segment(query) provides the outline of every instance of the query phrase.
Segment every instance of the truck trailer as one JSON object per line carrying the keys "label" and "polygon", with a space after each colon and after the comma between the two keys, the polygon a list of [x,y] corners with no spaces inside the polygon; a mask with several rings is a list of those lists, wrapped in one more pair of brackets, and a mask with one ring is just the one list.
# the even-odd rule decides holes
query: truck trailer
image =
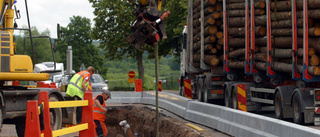
{"label": "truck trailer", "polygon": [[320,0],[314,0],[214,0],[189,0],[188,5],[188,10],[187,25],[184,30],[182,35],[181,54],[180,94],[186,96],[188,87],[190,89],[192,98],[205,102],[219,103],[232,108],[247,111],[257,111],[264,107],[274,107],[275,116],[279,119],[292,119],[297,124],[310,123],[320,126],[320,106],[320,68],[319,64],[320,42],[319,36],[320,26]]}

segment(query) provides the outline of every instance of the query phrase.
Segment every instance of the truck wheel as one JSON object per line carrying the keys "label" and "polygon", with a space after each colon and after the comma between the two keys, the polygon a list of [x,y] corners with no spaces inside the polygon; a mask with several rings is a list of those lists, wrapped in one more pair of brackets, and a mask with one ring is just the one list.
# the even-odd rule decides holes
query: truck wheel
{"label": "truck wheel", "polygon": [[202,85],[201,87],[202,83],[201,84],[199,79],[197,86],[197,99],[198,101],[203,102],[203,98]]}
{"label": "truck wheel", "polygon": [[232,108],[237,109],[238,109],[238,101],[236,88],[233,88],[232,95]]}
{"label": "truck wheel", "polygon": [[[50,120],[51,126],[53,131],[56,130],[60,129],[62,125],[62,112],[61,108],[50,108]],[[52,94],[51,96],[50,94],[49,101],[52,102],[59,101],[57,96]]]}
{"label": "truck wheel", "polygon": [[298,93],[295,93],[293,97],[293,101],[292,105],[293,109],[293,121],[298,124],[303,124],[304,122],[304,118],[303,120],[304,115],[302,111],[301,105],[301,101],[300,97]]}
{"label": "truck wheel", "polygon": [[224,90],[224,104],[226,107],[230,107],[230,101],[229,94],[227,93],[229,93],[225,87]]}
{"label": "truck wheel", "polygon": [[283,115],[282,104],[280,92],[277,92],[274,99],[275,110],[274,108],[275,114],[277,119],[283,119]]}
{"label": "truck wheel", "polygon": [[184,86],[181,86],[180,89],[179,95],[183,96],[184,98],[185,96]]}
{"label": "truck wheel", "polygon": [[17,117],[19,118],[15,118],[14,121],[16,128],[16,132],[18,136],[19,137],[24,137],[26,120],[26,117]]}
{"label": "truck wheel", "polygon": [[0,132],[1,134],[2,124],[3,122],[2,109],[0,109]]}
{"label": "truck wheel", "polygon": [[206,84],[204,84],[204,102],[208,103],[209,102],[209,98],[208,100],[209,97],[208,90],[208,85]]}

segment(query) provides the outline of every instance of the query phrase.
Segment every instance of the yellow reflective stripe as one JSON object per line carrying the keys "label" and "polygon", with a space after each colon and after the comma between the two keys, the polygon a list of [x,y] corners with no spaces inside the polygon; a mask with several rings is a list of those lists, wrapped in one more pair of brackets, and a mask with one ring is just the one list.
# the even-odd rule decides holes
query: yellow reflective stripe
{"label": "yellow reflective stripe", "polygon": [[237,87],[238,91],[238,95],[239,94],[244,97],[246,98],[246,91],[243,89],[239,87]]}
{"label": "yellow reflective stripe", "polygon": [[65,101],[53,102],[49,102],[49,108],[55,108],[70,107],[75,107],[84,106],[88,106],[88,100],[80,100],[78,101]]}
{"label": "yellow reflective stripe", "polygon": [[52,130],[52,135],[53,137],[60,136],[67,134],[68,134],[84,130],[88,129],[88,123],[83,123],[85,124],[81,124],[74,126],[66,128],[53,131]]}
{"label": "yellow reflective stripe", "polygon": [[83,89],[78,86],[77,84],[73,83],[70,82],[70,84],[74,86],[78,89],[83,92]]}
{"label": "yellow reflective stripe", "polygon": [[41,114],[41,110],[40,106],[38,106],[38,110],[39,116]]}
{"label": "yellow reflective stripe", "polygon": [[240,102],[238,102],[238,106],[240,110],[245,111],[247,111],[247,106]]}
{"label": "yellow reflective stripe", "polygon": [[184,85],[186,88],[191,90],[191,84],[187,82],[184,81]]}

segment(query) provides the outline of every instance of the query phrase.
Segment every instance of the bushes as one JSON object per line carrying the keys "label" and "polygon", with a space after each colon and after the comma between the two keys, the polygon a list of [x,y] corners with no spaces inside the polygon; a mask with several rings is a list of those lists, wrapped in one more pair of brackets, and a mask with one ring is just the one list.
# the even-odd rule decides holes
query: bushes
{"label": "bushes", "polygon": [[[134,91],[135,89],[135,84],[133,83],[128,83],[128,76],[127,72],[125,75],[124,73],[120,74],[108,73],[107,75],[107,79],[109,82],[108,84],[111,91]],[[159,80],[163,81],[162,84],[162,89],[165,90],[178,90],[179,88],[179,84],[177,80],[179,77],[179,71],[173,71],[164,76],[159,76]],[[144,79],[143,91],[146,91],[155,90],[156,85],[155,84],[155,77],[145,74]],[[138,79],[137,73],[135,78]]]}

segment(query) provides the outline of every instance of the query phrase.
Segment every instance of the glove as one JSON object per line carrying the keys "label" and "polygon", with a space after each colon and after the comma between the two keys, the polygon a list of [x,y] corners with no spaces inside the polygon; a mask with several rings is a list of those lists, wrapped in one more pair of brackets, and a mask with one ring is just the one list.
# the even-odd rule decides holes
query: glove
{"label": "glove", "polygon": [[126,133],[127,129],[131,128],[130,127],[130,125],[126,122],[128,121],[124,120],[120,122],[119,125],[121,126],[125,133]]}

